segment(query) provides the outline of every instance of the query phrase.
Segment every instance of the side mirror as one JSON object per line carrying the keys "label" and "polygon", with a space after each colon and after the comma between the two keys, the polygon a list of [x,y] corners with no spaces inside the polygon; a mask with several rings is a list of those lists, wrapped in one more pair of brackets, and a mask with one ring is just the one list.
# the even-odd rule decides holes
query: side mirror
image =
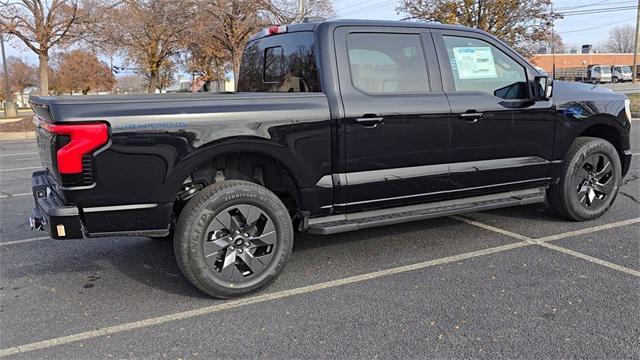
{"label": "side mirror", "polygon": [[534,79],[534,89],[533,100],[538,101],[549,100],[552,95],[553,83],[553,79],[548,76],[536,76]]}

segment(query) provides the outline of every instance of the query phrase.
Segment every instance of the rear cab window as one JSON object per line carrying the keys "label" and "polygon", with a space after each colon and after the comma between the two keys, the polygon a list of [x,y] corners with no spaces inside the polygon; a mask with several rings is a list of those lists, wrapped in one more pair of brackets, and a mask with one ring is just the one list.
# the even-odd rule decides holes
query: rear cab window
{"label": "rear cab window", "polygon": [[245,48],[238,80],[238,92],[321,92],[316,56],[314,33],[310,31],[301,31],[265,37],[250,41]]}

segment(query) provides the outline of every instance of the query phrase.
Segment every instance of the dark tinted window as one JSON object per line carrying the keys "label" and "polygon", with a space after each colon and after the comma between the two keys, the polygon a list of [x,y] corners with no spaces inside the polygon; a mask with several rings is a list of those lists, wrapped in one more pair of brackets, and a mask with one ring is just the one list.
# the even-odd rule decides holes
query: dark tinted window
{"label": "dark tinted window", "polygon": [[263,83],[278,83],[282,81],[283,75],[283,67],[285,62],[284,53],[282,47],[273,47],[265,49],[264,57],[264,76]]}
{"label": "dark tinted window", "polygon": [[428,84],[427,69],[419,35],[405,34],[361,33],[347,35],[347,43],[351,76],[354,87],[364,92],[375,94],[402,93],[425,93],[429,91]]}
{"label": "dark tinted window", "polygon": [[312,32],[297,32],[266,37],[250,42],[245,49],[238,81],[238,91],[243,92],[321,92],[316,61],[314,42],[314,36]]}
{"label": "dark tinted window", "polygon": [[523,99],[528,97],[528,88],[525,69],[519,63],[491,44],[482,40],[464,37],[443,36],[453,75],[454,84],[456,91],[473,91],[482,92],[505,99]]}

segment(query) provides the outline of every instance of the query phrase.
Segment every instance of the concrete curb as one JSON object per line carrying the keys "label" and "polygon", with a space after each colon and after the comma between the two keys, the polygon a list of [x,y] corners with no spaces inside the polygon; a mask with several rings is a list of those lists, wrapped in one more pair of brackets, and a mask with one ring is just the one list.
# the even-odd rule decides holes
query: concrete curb
{"label": "concrete curb", "polygon": [[30,132],[0,132],[0,140],[20,140],[35,139],[37,134],[33,131],[28,131]]}

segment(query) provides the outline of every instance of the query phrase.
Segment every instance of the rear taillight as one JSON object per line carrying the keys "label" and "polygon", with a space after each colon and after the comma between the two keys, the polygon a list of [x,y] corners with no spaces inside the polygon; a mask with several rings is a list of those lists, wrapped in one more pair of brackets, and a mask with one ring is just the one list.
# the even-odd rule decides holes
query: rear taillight
{"label": "rear taillight", "polygon": [[62,145],[56,151],[56,164],[58,172],[62,175],[79,174],[83,172],[83,158],[104,145],[108,142],[108,125],[101,123],[81,123],[83,124],[61,125],[47,124],[43,125],[49,132],[57,136],[66,138]]}

